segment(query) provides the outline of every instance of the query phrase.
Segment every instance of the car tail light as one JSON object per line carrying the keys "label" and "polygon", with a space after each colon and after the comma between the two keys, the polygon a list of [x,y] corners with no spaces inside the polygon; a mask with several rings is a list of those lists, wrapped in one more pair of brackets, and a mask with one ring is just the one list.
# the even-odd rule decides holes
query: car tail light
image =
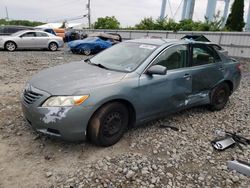
{"label": "car tail light", "polygon": [[240,63],[236,65],[237,68],[239,72],[242,72],[243,67],[242,66]]}

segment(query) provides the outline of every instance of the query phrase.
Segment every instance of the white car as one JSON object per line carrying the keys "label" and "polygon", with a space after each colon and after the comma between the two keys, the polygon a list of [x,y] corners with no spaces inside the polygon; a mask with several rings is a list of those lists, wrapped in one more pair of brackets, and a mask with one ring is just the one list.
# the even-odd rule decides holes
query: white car
{"label": "white car", "polygon": [[13,34],[9,36],[0,36],[0,49],[4,49],[8,51],[14,51],[17,49],[48,49],[52,51],[56,51],[59,47],[63,47],[64,42],[62,38],[46,32],[33,30],[26,30],[24,31],[20,31]]}

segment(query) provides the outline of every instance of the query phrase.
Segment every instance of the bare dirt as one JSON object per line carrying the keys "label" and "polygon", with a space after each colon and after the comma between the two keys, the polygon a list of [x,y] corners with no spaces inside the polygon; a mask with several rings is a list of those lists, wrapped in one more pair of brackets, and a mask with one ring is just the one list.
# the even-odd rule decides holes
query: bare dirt
{"label": "bare dirt", "polygon": [[[112,147],[104,148],[97,147],[89,143],[70,143],[40,135],[32,130],[23,119],[20,104],[20,96],[26,81],[34,74],[43,69],[61,64],[83,59],[84,56],[71,54],[65,48],[57,52],[41,51],[19,51],[11,53],[0,50],[0,188],[54,187],[206,187],[249,187],[250,179],[240,174],[229,171],[226,167],[226,162],[233,157],[250,162],[250,147],[244,147],[242,152],[239,148],[232,148],[220,153],[213,150],[209,142],[214,138],[213,130],[218,129],[225,129],[231,131],[239,131],[244,135],[250,137],[250,78],[249,74],[250,66],[249,60],[244,60],[244,76],[240,89],[232,95],[226,109],[219,112],[210,112],[203,107],[187,110],[150,123],[144,126],[135,129],[129,130],[121,141]],[[175,126],[183,130],[178,132],[160,126],[162,125],[170,125]]]}

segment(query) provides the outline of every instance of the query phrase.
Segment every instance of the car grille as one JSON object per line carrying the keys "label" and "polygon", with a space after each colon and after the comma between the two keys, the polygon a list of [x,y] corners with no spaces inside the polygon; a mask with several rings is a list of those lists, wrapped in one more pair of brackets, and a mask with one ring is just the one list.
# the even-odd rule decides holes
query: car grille
{"label": "car grille", "polygon": [[44,95],[31,91],[29,91],[25,90],[23,94],[23,98],[24,102],[28,104],[32,104],[43,96]]}

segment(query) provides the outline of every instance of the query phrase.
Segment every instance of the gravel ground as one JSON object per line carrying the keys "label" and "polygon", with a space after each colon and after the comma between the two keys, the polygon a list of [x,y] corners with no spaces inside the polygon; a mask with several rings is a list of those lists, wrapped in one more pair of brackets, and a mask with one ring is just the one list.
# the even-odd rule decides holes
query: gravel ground
{"label": "gravel ground", "polygon": [[[244,67],[244,75],[240,89],[230,97],[230,101],[225,109],[219,112],[211,112],[203,107],[194,108],[177,113],[128,131],[120,142],[110,148],[102,148],[94,146],[89,143],[69,143],[51,138],[38,134],[28,127],[22,116],[20,105],[20,95],[25,82],[34,74],[42,69],[84,58],[80,55],[74,55],[64,49],[58,52],[38,51],[21,51],[10,53],[0,50],[0,187],[70,187],[74,188],[87,187],[212,187],[250,187],[250,179],[242,175],[227,169],[226,162],[233,158],[239,159],[250,162],[250,146],[243,147],[243,151],[236,147],[221,152],[214,151],[209,142],[215,138],[214,131],[220,129],[231,131],[239,131],[242,135],[250,136],[250,63],[246,60],[242,60]],[[168,125],[179,127],[180,131],[175,131],[163,126]]]}

